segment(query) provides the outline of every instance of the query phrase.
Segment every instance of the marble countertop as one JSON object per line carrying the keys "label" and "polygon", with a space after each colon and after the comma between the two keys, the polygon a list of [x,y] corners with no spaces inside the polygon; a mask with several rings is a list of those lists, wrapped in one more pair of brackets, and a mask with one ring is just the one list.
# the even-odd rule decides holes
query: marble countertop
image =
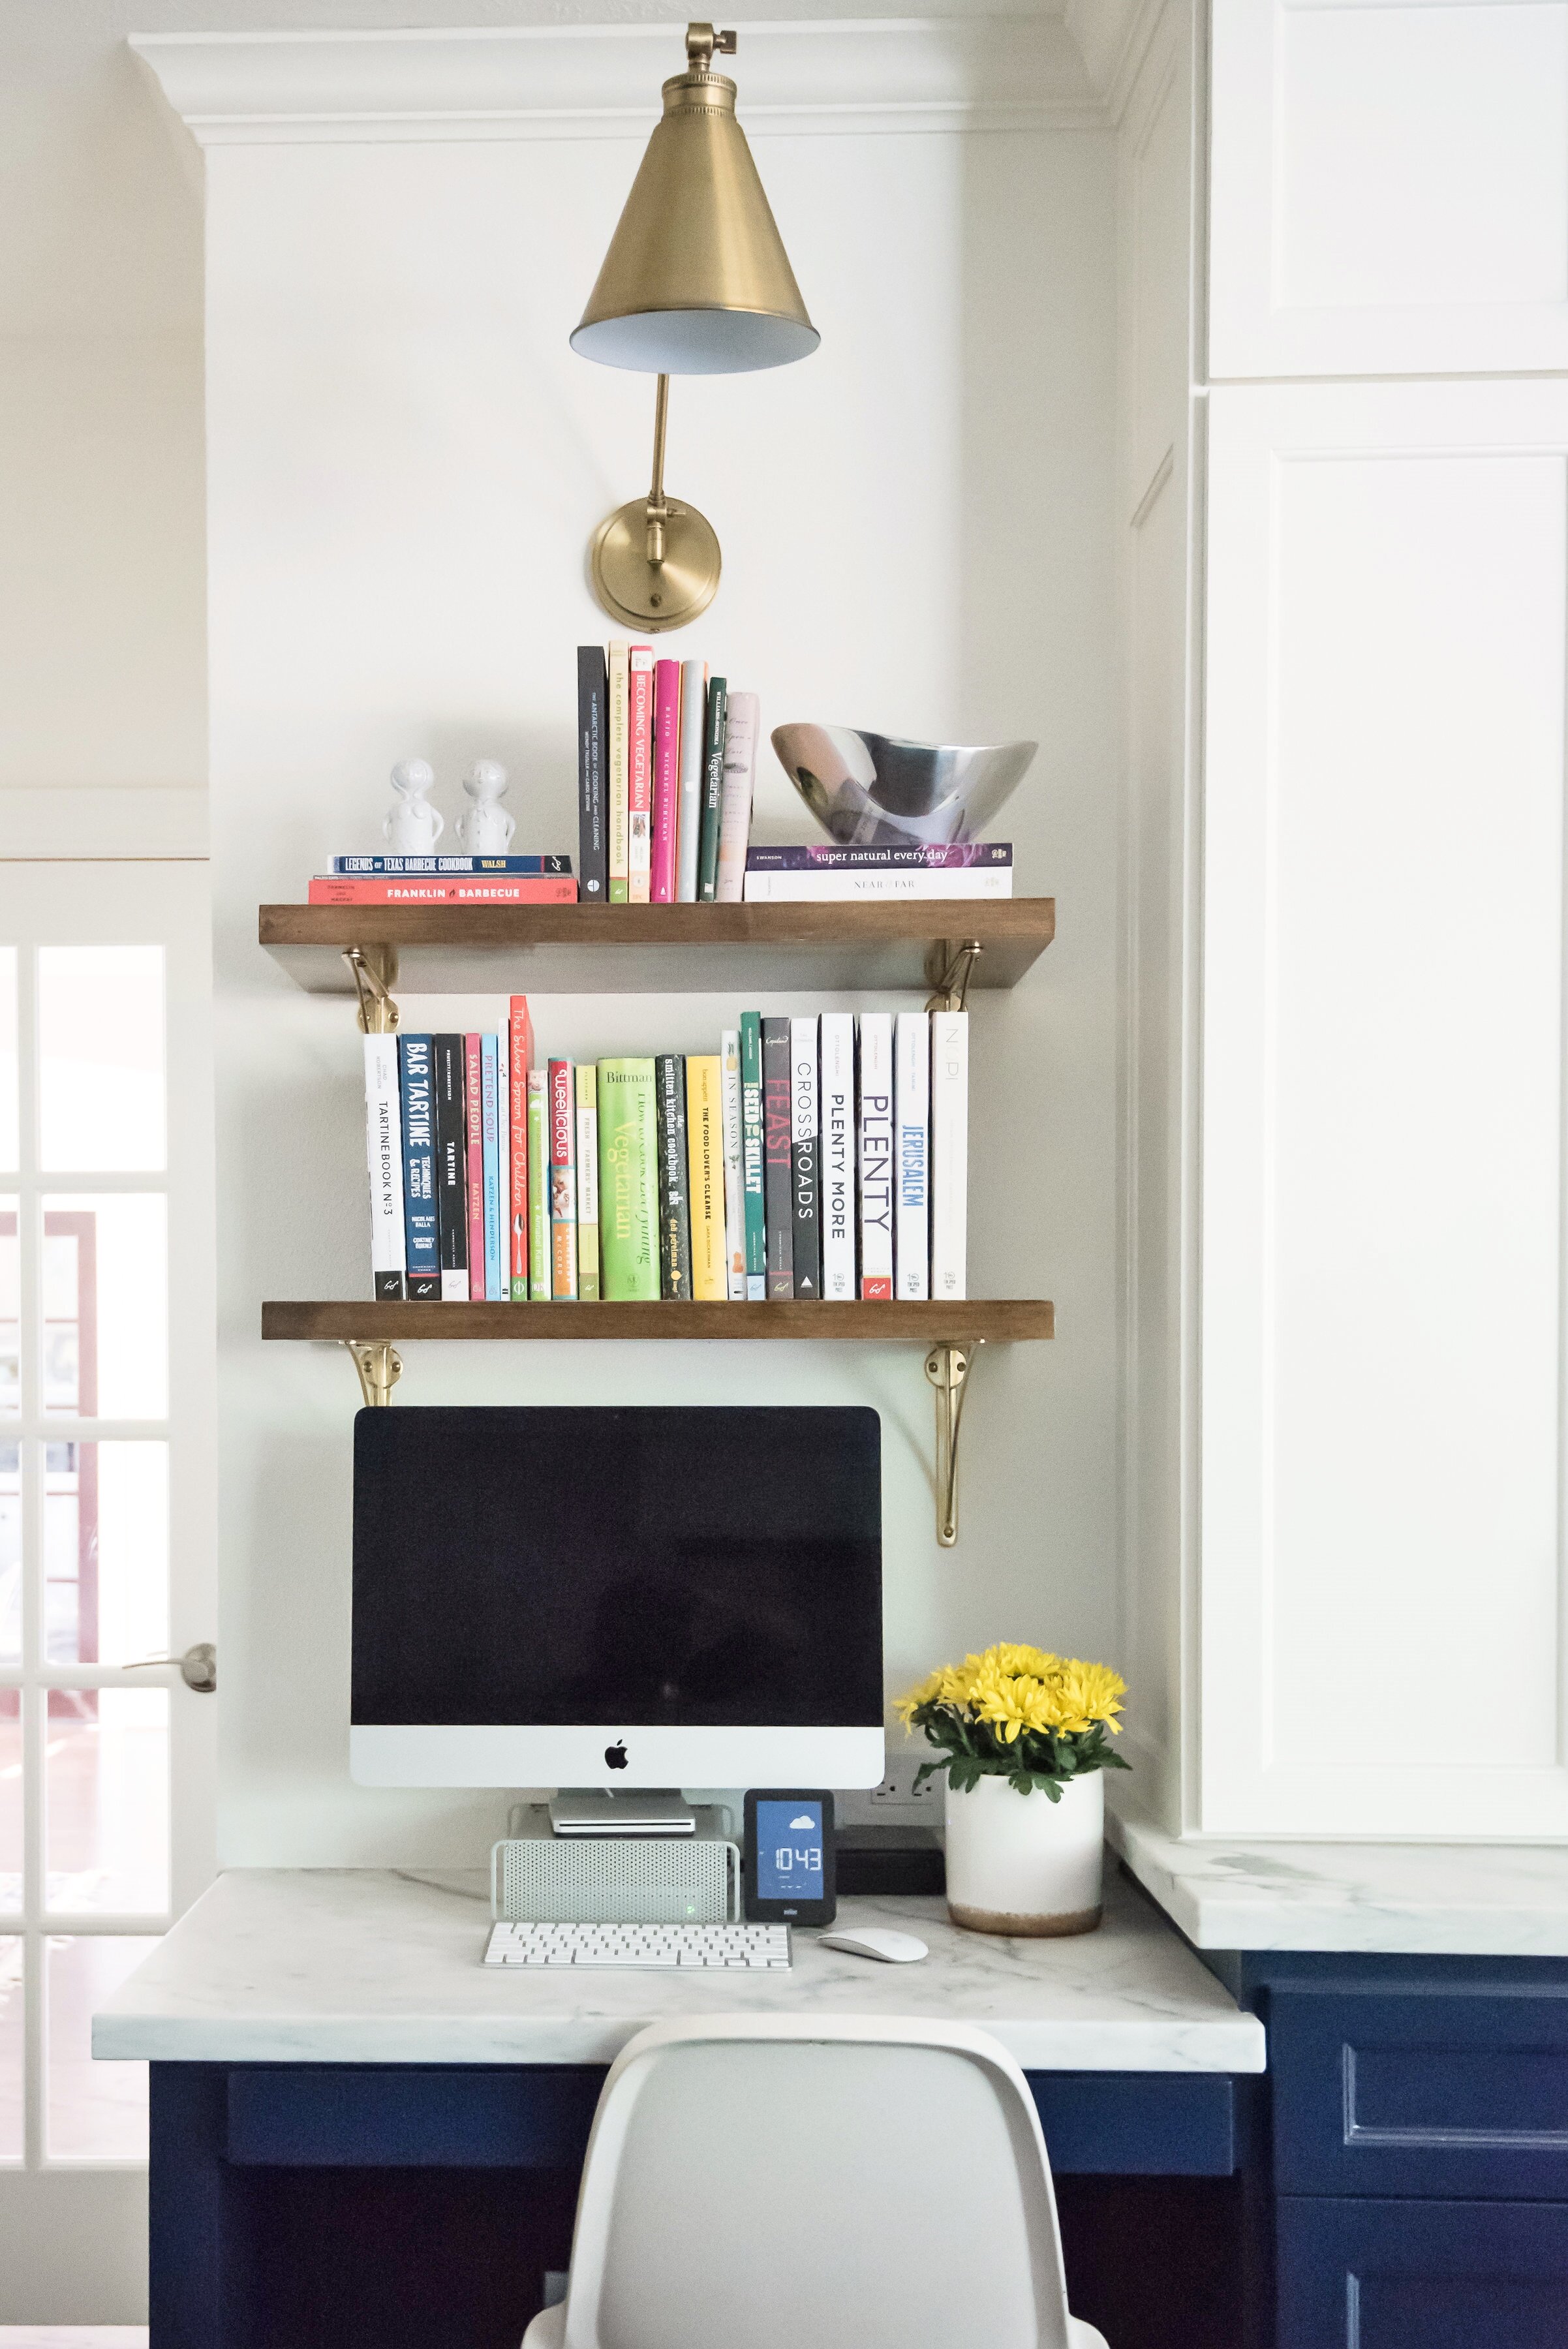
{"label": "marble countertop", "polygon": [[992,2031],[1028,2069],[1261,2072],[1266,2061],[1262,2024],[1241,2011],[1138,1891],[1111,1870],[1105,1922],[1095,1934],[1058,1940],[993,1939],[953,1929],[940,1898],[852,1898],[840,1901],[839,1923],[882,1921],[919,1933],[931,1955],[919,1965],[881,1965],[821,1948],[811,1932],[795,1932],[794,1970],[786,1975],[675,1978],[661,1973],[596,1972],[578,1977],[482,1966],[489,1924],[488,1883],[481,1875],[354,1870],[234,1870],[219,1878],[93,2021],[97,2057],[211,2062],[607,2063],[648,2023],[693,2012],[790,2008],[828,2013],[955,2015]]}
{"label": "marble countertop", "polygon": [[1568,1847],[1279,1842],[1234,1838],[1181,1840],[1128,1816],[1107,1822],[1107,1834],[1131,1871],[1196,1948],[1214,1950],[1568,1957]]}

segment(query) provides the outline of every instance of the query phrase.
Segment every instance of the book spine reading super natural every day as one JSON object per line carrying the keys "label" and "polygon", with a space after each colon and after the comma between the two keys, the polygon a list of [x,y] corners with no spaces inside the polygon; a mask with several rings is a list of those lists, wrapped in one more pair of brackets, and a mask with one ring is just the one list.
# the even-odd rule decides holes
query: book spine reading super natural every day
{"label": "book spine reading super natural every day", "polygon": [[744,1009],[708,1040],[714,1049],[581,1062],[549,1056],[538,1066],[529,1002],[511,997],[493,1031],[364,1039],[372,1293],[382,1299],[548,1305],[639,1302],[959,1300],[967,1294],[968,1015],[959,1011],[769,1016]]}

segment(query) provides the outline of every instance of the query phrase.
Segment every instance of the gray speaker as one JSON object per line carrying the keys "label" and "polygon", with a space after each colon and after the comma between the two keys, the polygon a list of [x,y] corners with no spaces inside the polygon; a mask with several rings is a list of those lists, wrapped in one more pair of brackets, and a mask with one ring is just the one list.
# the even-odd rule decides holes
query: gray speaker
{"label": "gray speaker", "polygon": [[711,1815],[700,1810],[698,1833],[675,1837],[556,1837],[543,1808],[529,1806],[514,1823],[519,1831],[494,1845],[492,1857],[493,1912],[497,1920],[549,1923],[724,1923],[739,1919],[741,1902],[740,1846],[712,1830]]}

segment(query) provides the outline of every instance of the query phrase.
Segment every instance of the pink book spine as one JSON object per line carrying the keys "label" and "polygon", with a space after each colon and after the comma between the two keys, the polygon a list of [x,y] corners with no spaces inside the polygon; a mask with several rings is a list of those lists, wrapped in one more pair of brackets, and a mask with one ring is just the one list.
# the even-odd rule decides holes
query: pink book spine
{"label": "pink book spine", "polygon": [[651,865],[651,901],[658,905],[676,902],[680,734],[680,670],[679,662],[660,658],[655,666],[653,825]]}
{"label": "pink book spine", "polygon": [[533,1057],[531,1018],[526,997],[513,996],[509,1005],[510,1061],[509,1064],[510,1186],[509,1296],[514,1302],[527,1302],[529,1290],[528,1236],[529,1206],[527,1152],[527,1071]]}
{"label": "pink book spine", "polygon": [[482,1039],[477,1033],[465,1034],[465,1087],[467,1126],[467,1164],[470,1301],[483,1301],[485,1294],[484,1249]]}

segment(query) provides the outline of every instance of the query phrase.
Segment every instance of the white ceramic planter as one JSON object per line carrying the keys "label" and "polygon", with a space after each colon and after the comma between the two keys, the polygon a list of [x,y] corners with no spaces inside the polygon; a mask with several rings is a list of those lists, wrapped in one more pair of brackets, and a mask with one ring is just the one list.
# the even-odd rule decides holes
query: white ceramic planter
{"label": "white ceramic planter", "polygon": [[1065,1784],[1056,1804],[1038,1789],[1023,1796],[1002,1776],[983,1776],[971,1792],[958,1793],[949,1785],[945,1806],[947,1902],[953,1922],[969,1930],[1008,1935],[1065,1936],[1092,1930],[1100,1923],[1104,1830],[1104,1773],[1096,1771]]}

